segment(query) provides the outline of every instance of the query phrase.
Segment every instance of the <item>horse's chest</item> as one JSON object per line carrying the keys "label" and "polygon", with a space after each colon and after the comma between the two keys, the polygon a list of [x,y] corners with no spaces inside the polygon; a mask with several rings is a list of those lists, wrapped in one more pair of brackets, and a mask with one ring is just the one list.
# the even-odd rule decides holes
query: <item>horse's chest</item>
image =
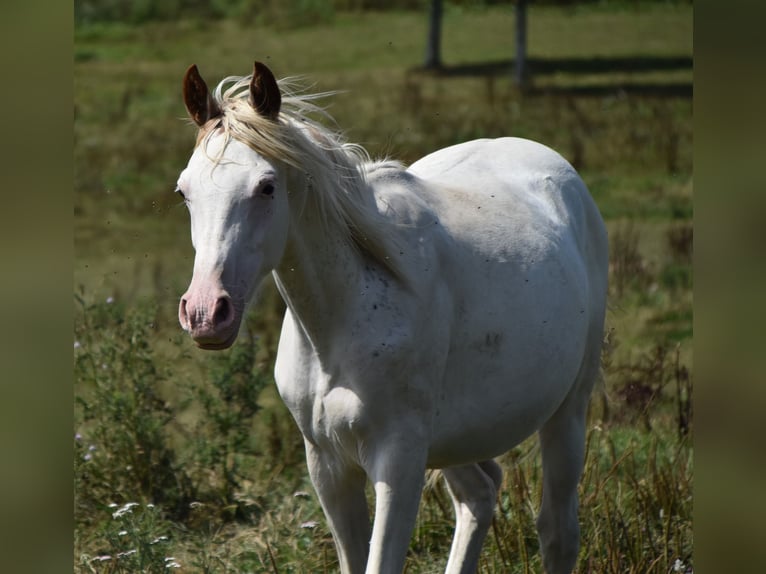
{"label": "horse's chest", "polygon": [[283,401],[288,408],[305,438],[314,445],[345,451],[351,457],[356,449],[355,445],[367,423],[365,400],[348,384],[344,384],[342,377],[334,376],[326,372],[316,357],[309,352],[306,346],[289,347],[281,344],[276,367],[275,376],[278,390]]}
{"label": "horse's chest", "polygon": [[410,361],[402,361],[403,347],[412,348],[407,338],[392,328],[389,335],[376,339],[373,344],[350,337],[342,347],[341,360],[320,362],[316,355],[303,356],[304,346],[278,358],[277,383],[280,394],[306,440],[323,450],[353,463],[363,463],[365,445],[369,445],[373,437],[385,435],[403,412],[428,410],[422,398],[427,395],[420,380],[411,374],[419,369],[413,369]]}
{"label": "horse's chest", "polygon": [[318,375],[317,379],[303,381],[304,386],[282,384],[278,387],[283,400],[290,411],[306,440],[326,451],[330,450],[336,452],[340,457],[358,461],[359,445],[368,431],[370,422],[364,400],[351,387],[337,386],[330,388],[322,383],[322,377]]}

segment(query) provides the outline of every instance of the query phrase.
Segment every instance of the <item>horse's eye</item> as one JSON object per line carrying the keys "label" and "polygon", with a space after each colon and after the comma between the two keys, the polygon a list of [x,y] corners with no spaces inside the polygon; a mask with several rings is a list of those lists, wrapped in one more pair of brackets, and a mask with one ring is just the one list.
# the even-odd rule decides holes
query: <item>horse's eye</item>
{"label": "horse's eye", "polygon": [[273,184],[266,184],[261,191],[262,194],[266,196],[270,196],[274,194],[275,188]]}

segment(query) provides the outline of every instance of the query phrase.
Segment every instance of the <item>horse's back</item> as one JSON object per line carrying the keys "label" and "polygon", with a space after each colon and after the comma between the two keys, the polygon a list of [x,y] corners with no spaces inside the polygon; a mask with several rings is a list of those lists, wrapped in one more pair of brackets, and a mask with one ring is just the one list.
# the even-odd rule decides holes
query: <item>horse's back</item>
{"label": "horse's back", "polygon": [[[468,244],[472,252],[490,259],[518,258],[549,247],[551,242],[556,243],[555,249],[575,248],[590,266],[601,266],[606,256],[606,233],[602,219],[583,181],[573,167],[557,152],[539,143],[519,138],[480,139],[448,147],[428,155],[414,163],[402,174],[397,185],[380,185],[386,206],[396,219],[405,214],[403,222],[423,227],[422,222],[434,220],[441,224],[451,240]],[[429,233],[419,233],[419,241]]]}
{"label": "horse's back", "polygon": [[481,216],[491,219],[494,214],[504,217],[528,206],[536,210],[540,218],[570,219],[576,215],[577,203],[591,201],[587,189],[574,168],[559,154],[545,145],[521,138],[506,137],[495,139],[479,139],[451,146],[425,156],[411,165],[408,172],[445,190],[460,191],[476,200],[494,200],[481,207],[489,210]]}
{"label": "horse's back", "polygon": [[541,144],[525,139],[508,137],[496,139],[480,139],[448,147],[423,157],[405,170],[397,164],[380,164],[368,175],[379,207],[398,228],[397,234],[415,250],[421,261],[431,257],[454,263],[463,276],[472,265],[478,265],[479,276],[489,263],[496,272],[498,265],[511,273],[536,261],[559,258],[565,267],[580,267],[598,283],[606,284],[607,246],[605,225],[586,186],[574,168],[557,152]]}
{"label": "horse's back", "polygon": [[569,165],[558,153],[543,144],[522,138],[510,137],[503,137],[495,139],[477,139],[449,146],[427,155],[410,165],[407,170],[425,179],[448,181],[453,181],[454,176],[461,179],[470,171],[479,169],[486,171],[495,172],[498,168],[510,171],[517,171],[527,169],[533,165],[545,170],[555,170]]}

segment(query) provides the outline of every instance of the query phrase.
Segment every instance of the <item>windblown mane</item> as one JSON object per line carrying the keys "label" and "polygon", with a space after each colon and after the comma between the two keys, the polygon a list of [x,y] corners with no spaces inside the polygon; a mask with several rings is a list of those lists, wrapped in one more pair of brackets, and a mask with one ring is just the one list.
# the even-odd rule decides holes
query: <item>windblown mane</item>
{"label": "windblown mane", "polygon": [[[243,142],[264,157],[287,164],[305,176],[309,197],[326,227],[337,231],[346,243],[366,254],[398,278],[405,279],[399,265],[400,252],[392,222],[379,212],[367,179],[367,173],[381,165],[380,161],[372,162],[368,153],[362,146],[346,142],[342,135],[307,117],[310,113],[334,124],[332,117],[315,102],[334,93],[330,92],[310,94],[303,91],[294,78],[287,78],[277,81],[283,98],[278,119],[274,121],[259,114],[248,102],[248,93],[251,76],[232,76],[220,81],[212,94],[223,114],[213,119],[199,131],[197,145],[203,145],[216,128],[222,128],[226,136]],[[385,161],[387,165],[402,166],[394,162]]]}

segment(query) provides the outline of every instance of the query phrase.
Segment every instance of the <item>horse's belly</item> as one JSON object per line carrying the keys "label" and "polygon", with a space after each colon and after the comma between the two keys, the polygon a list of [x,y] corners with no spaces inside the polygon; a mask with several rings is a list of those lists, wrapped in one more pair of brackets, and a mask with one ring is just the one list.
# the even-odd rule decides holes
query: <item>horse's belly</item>
{"label": "horse's belly", "polygon": [[552,415],[567,395],[576,375],[570,372],[566,378],[555,378],[543,376],[524,380],[504,379],[464,380],[460,383],[465,389],[452,399],[444,397],[436,407],[429,451],[429,466],[442,467],[489,459],[508,451],[538,430]]}
{"label": "horse's belly", "polygon": [[505,321],[489,320],[479,329],[459,331],[452,344],[437,399],[434,405],[429,464],[436,467],[452,465],[491,458],[509,450],[539,429],[553,414],[572,388],[582,363],[588,326],[585,317],[576,306],[564,305],[548,314],[518,311],[514,314],[503,314]]}
{"label": "horse's belly", "polygon": [[489,412],[480,405],[460,405],[449,413],[442,412],[437,414],[429,448],[428,467],[439,468],[490,459],[508,451],[538,430],[555,411],[555,402],[548,397],[537,404],[530,404],[526,401],[519,405],[497,402]]}

